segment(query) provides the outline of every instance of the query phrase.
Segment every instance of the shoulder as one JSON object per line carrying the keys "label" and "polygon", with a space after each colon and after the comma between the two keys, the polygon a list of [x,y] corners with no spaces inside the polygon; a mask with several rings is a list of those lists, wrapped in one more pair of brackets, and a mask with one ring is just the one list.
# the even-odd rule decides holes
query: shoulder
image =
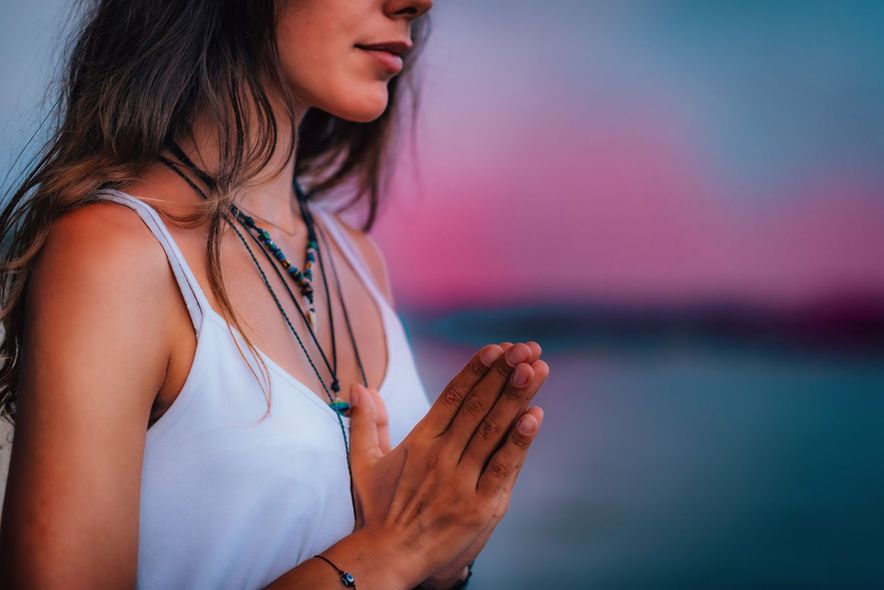
{"label": "shoulder", "polygon": [[[166,313],[175,300],[165,295],[173,284],[163,250],[134,211],[116,203],[89,203],[56,218],[29,270],[22,341],[21,404],[17,406],[17,418],[25,428],[16,434],[5,502],[11,518],[2,525],[9,538],[21,539],[24,545],[46,548],[15,567],[33,576],[55,577],[62,571],[84,580],[91,576],[96,587],[117,586],[135,579],[138,533],[139,486],[147,426],[153,401],[164,380],[172,340]],[[83,560],[71,561],[70,547],[75,547],[86,527],[103,531],[93,548],[106,567],[82,568]],[[8,559],[12,552],[7,549],[0,559]]]}
{"label": "shoulder", "polygon": [[124,404],[135,412],[148,411],[157,391],[162,387],[174,340],[176,325],[169,319],[178,317],[179,295],[174,277],[162,247],[135,211],[123,205],[101,201],[88,203],[62,215],[54,221],[30,271],[26,290],[27,330],[31,346],[28,352],[43,374],[74,390],[87,381],[96,389],[136,388],[139,394],[131,396],[114,396],[115,403]]}
{"label": "shoulder", "polygon": [[50,229],[34,270],[35,274],[52,274],[54,283],[60,280],[77,280],[95,282],[97,287],[114,287],[114,290],[127,288],[127,284],[148,284],[162,277],[166,270],[167,264],[164,251],[137,213],[128,207],[109,201],[95,201],[80,206],[56,219]]}
{"label": "shoulder", "polygon": [[348,235],[352,242],[356,245],[380,289],[392,307],[394,307],[394,301],[389,273],[383,252],[379,245],[369,233],[353,226],[343,219],[340,214],[328,211]]}
{"label": "shoulder", "polygon": [[[57,338],[63,334],[73,340],[95,338],[136,345],[138,351],[146,354],[149,347],[156,354],[169,338],[146,341],[146,331],[156,338],[166,336],[162,331],[169,323],[162,320],[168,316],[176,302],[176,284],[162,247],[135,211],[125,206],[105,201],[88,203],[62,215],[54,221],[34,263],[28,282],[28,306],[39,310],[41,318],[52,318],[51,324],[37,318],[37,325],[50,329]],[[54,329],[53,325],[67,325],[69,330]],[[89,334],[77,334],[75,330],[87,330]],[[94,346],[101,347],[101,342],[93,342]]]}

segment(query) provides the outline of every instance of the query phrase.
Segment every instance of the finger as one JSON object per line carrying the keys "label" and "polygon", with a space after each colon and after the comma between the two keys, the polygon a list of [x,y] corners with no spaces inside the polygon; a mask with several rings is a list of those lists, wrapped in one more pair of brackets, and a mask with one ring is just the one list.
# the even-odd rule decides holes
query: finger
{"label": "finger", "polygon": [[475,386],[465,399],[444,435],[460,457],[468,442],[485,416],[495,403],[515,366],[525,361],[529,357],[531,352],[529,347],[523,343],[516,343],[500,356],[493,366]]}
{"label": "finger", "polygon": [[[527,409],[520,417],[518,422],[511,430],[505,443],[491,458],[479,478],[477,485],[478,494],[487,498],[492,498],[512,487],[524,463],[528,450],[536,437],[543,420],[543,410],[538,406],[534,406]],[[521,427],[523,420],[528,425],[532,427],[530,432],[524,432]]]}
{"label": "finger", "polygon": [[[531,349],[532,353],[528,360],[524,362],[530,363],[540,358],[542,351],[541,345],[535,341],[528,341],[524,343]],[[499,345],[505,351],[514,344],[510,342],[507,341],[499,343]]]}
{"label": "finger", "polygon": [[357,462],[367,459],[376,458],[382,456],[378,431],[376,424],[376,410],[373,397],[367,389],[361,385],[353,382],[350,389],[350,401],[351,405],[350,420],[350,448],[351,462]]}
{"label": "finger", "polygon": [[471,357],[465,366],[446,386],[426,414],[415,427],[412,432],[425,432],[433,436],[438,436],[445,432],[467,396],[473,388],[489,371],[489,367],[496,363],[503,353],[502,349],[495,343],[484,347]]}
{"label": "finger", "polygon": [[[461,463],[472,467],[477,472],[482,470],[492,453],[497,449],[516,419],[528,405],[545,381],[549,373],[548,364],[542,360],[538,360],[531,364],[520,363],[507,381],[500,396],[492,408],[486,415],[473,435],[461,458]],[[516,383],[515,379],[521,375],[525,382]]]}
{"label": "finger", "polygon": [[531,348],[532,354],[530,363],[540,358],[542,351],[540,344],[533,340],[525,343]]}
{"label": "finger", "polygon": [[379,447],[384,455],[391,450],[389,427],[389,418],[385,403],[379,391],[373,387],[368,389],[373,398],[374,406],[376,411],[375,418],[375,423],[378,435]]}

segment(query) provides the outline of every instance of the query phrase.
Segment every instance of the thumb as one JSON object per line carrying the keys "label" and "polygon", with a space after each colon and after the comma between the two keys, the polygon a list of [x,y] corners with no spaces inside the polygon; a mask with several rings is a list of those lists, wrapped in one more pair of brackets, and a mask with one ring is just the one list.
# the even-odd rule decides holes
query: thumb
{"label": "thumb", "polygon": [[380,447],[380,442],[377,424],[377,410],[374,404],[373,396],[361,384],[353,383],[350,389],[350,445],[351,460],[358,460],[381,457],[383,454]]}

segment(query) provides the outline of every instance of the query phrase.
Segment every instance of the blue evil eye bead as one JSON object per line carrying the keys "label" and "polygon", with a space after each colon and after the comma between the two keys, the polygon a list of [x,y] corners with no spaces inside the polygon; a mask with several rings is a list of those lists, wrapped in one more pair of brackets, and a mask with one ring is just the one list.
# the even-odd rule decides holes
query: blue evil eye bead
{"label": "blue evil eye bead", "polygon": [[348,572],[341,573],[341,579],[343,583],[346,587],[353,587],[355,584],[355,578],[352,574]]}
{"label": "blue evil eye bead", "polygon": [[334,410],[338,412],[345,413],[350,409],[350,405],[348,402],[340,400],[334,400],[336,401],[329,402],[329,406]]}

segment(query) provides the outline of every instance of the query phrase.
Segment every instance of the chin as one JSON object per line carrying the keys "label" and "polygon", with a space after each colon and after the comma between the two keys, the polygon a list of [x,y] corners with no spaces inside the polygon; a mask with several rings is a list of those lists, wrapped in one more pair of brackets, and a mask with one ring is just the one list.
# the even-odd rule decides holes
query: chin
{"label": "chin", "polygon": [[320,105],[316,105],[321,109],[342,119],[354,122],[367,123],[376,119],[382,115],[388,106],[389,95],[386,83],[377,83],[375,88],[367,88],[361,91],[348,93],[347,97],[340,97],[340,100],[329,100]]}

